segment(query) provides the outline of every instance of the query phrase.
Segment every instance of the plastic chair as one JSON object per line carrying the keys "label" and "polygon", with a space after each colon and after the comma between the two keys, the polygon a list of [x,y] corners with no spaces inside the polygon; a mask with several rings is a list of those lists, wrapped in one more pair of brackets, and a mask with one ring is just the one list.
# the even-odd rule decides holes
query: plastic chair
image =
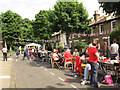
{"label": "plastic chair", "polygon": [[[65,58],[65,64],[64,62],[65,71],[67,67],[66,66],[66,65],[71,64],[72,65],[72,58]],[[71,60],[71,61],[67,61],[70,60]]]}

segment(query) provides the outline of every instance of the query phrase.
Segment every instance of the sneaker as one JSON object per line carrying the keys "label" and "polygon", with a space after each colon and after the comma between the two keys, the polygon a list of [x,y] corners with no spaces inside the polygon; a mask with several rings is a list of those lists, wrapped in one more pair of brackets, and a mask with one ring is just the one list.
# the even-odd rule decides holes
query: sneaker
{"label": "sneaker", "polygon": [[85,79],[81,84],[81,85],[85,85],[86,81]]}
{"label": "sneaker", "polygon": [[77,75],[73,76],[76,78],[77,78]]}

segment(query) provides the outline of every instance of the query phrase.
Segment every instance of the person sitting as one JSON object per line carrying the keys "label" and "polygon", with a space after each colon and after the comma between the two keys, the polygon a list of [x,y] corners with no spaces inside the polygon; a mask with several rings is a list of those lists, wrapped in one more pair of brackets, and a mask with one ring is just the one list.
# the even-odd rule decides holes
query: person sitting
{"label": "person sitting", "polygon": [[78,49],[75,49],[74,53],[73,51],[73,56],[79,56],[79,54]]}
{"label": "person sitting", "polygon": [[[66,49],[68,50],[64,53],[64,57],[61,63],[61,65],[64,65],[64,62],[66,58],[72,58],[72,56],[69,49]],[[67,63],[71,63],[72,61],[72,59],[67,59],[66,61]]]}
{"label": "person sitting", "polygon": [[59,62],[59,59],[58,52],[59,51],[55,50],[54,51],[53,57],[54,61]]}

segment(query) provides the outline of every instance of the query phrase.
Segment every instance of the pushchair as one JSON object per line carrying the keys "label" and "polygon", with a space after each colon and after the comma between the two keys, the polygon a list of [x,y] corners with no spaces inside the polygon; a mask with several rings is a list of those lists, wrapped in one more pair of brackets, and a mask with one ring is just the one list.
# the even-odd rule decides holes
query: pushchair
{"label": "pushchair", "polygon": [[98,79],[100,83],[103,83],[104,82],[104,78],[107,74],[107,72],[104,66],[104,63],[102,62],[98,62],[99,64],[99,69],[98,76],[99,74]]}

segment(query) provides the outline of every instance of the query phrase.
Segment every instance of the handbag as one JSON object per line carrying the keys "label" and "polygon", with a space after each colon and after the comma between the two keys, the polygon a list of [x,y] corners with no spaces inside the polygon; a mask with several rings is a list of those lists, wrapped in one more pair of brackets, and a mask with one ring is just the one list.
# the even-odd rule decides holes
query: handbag
{"label": "handbag", "polygon": [[[105,77],[105,83],[109,85],[109,84],[113,84],[113,81],[111,75],[111,71],[109,70],[107,70],[107,75]],[[108,72],[110,72],[109,76],[108,73]]]}

